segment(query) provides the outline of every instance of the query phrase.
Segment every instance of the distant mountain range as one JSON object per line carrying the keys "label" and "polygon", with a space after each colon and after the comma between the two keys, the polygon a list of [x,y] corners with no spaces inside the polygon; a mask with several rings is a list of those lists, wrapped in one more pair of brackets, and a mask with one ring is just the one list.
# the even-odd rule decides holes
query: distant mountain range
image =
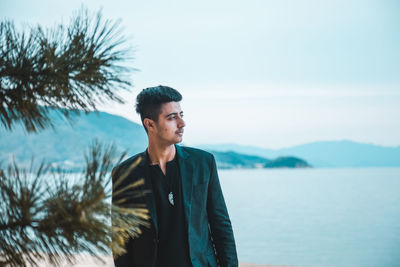
{"label": "distant mountain range", "polygon": [[238,153],[249,154],[267,158],[273,158],[285,156],[292,156],[301,158],[305,160],[314,167],[400,167],[400,146],[394,147],[387,147],[369,144],[360,143],[347,140],[342,141],[330,141],[316,142],[280,149],[265,149],[258,147],[233,144],[199,145],[196,146],[205,150],[220,151],[234,151]]}
{"label": "distant mountain range", "polygon": [[[54,129],[48,129],[36,134],[28,134],[18,125],[10,132],[0,127],[0,159],[3,164],[13,157],[21,164],[27,165],[34,155],[37,162],[41,159],[73,169],[83,165],[84,153],[95,138],[107,143],[113,142],[120,151],[126,150],[131,155],[143,151],[147,145],[147,137],[141,125],[121,117],[102,112],[91,112],[74,118],[72,125],[55,111],[52,111],[51,116],[55,125]],[[348,167],[385,166],[400,166],[400,147],[385,147],[358,143],[350,141],[329,141],[327,142],[318,142],[282,149],[274,150],[234,144],[204,145],[194,146],[212,152],[215,156],[219,168],[252,168],[299,167]]]}

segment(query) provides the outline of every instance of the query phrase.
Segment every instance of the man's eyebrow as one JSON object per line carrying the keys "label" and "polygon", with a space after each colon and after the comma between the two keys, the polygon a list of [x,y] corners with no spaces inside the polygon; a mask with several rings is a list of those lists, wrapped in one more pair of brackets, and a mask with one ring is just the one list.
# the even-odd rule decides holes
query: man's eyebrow
{"label": "man's eyebrow", "polygon": [[166,117],[173,116],[171,115],[176,115],[179,113],[175,112],[174,112],[167,114]]}
{"label": "man's eyebrow", "polygon": [[[179,113],[177,112],[174,112],[167,114],[166,117],[173,116],[171,115],[176,115]],[[183,111],[180,111],[179,114],[182,115],[183,113]]]}

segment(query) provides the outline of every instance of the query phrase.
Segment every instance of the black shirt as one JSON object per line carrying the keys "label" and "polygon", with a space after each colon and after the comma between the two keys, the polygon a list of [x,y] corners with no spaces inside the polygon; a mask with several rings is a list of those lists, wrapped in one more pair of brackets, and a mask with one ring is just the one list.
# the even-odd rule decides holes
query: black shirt
{"label": "black shirt", "polygon": [[189,255],[188,239],[186,223],[184,215],[184,207],[180,174],[176,155],[173,160],[166,163],[166,174],[164,174],[158,165],[149,165],[149,176],[152,182],[152,188],[155,201],[158,226],[158,232],[157,267],[192,267]]}

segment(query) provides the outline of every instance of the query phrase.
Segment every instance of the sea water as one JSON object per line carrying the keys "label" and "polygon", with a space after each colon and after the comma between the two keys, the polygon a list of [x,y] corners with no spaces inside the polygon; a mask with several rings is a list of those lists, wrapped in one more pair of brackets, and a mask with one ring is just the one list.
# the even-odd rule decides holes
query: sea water
{"label": "sea water", "polygon": [[364,168],[334,169],[322,168],[320,169],[263,169],[241,170],[220,170],[219,175],[232,223],[240,262],[245,262],[302,266],[346,266],[400,266],[400,168]]}

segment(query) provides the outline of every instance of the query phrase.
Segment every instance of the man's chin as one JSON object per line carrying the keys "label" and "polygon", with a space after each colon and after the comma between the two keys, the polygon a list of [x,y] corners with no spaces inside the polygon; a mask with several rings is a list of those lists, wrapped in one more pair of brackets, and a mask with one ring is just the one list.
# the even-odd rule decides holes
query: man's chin
{"label": "man's chin", "polygon": [[175,144],[181,143],[183,140],[183,139],[184,138],[180,137],[176,139],[176,143]]}

